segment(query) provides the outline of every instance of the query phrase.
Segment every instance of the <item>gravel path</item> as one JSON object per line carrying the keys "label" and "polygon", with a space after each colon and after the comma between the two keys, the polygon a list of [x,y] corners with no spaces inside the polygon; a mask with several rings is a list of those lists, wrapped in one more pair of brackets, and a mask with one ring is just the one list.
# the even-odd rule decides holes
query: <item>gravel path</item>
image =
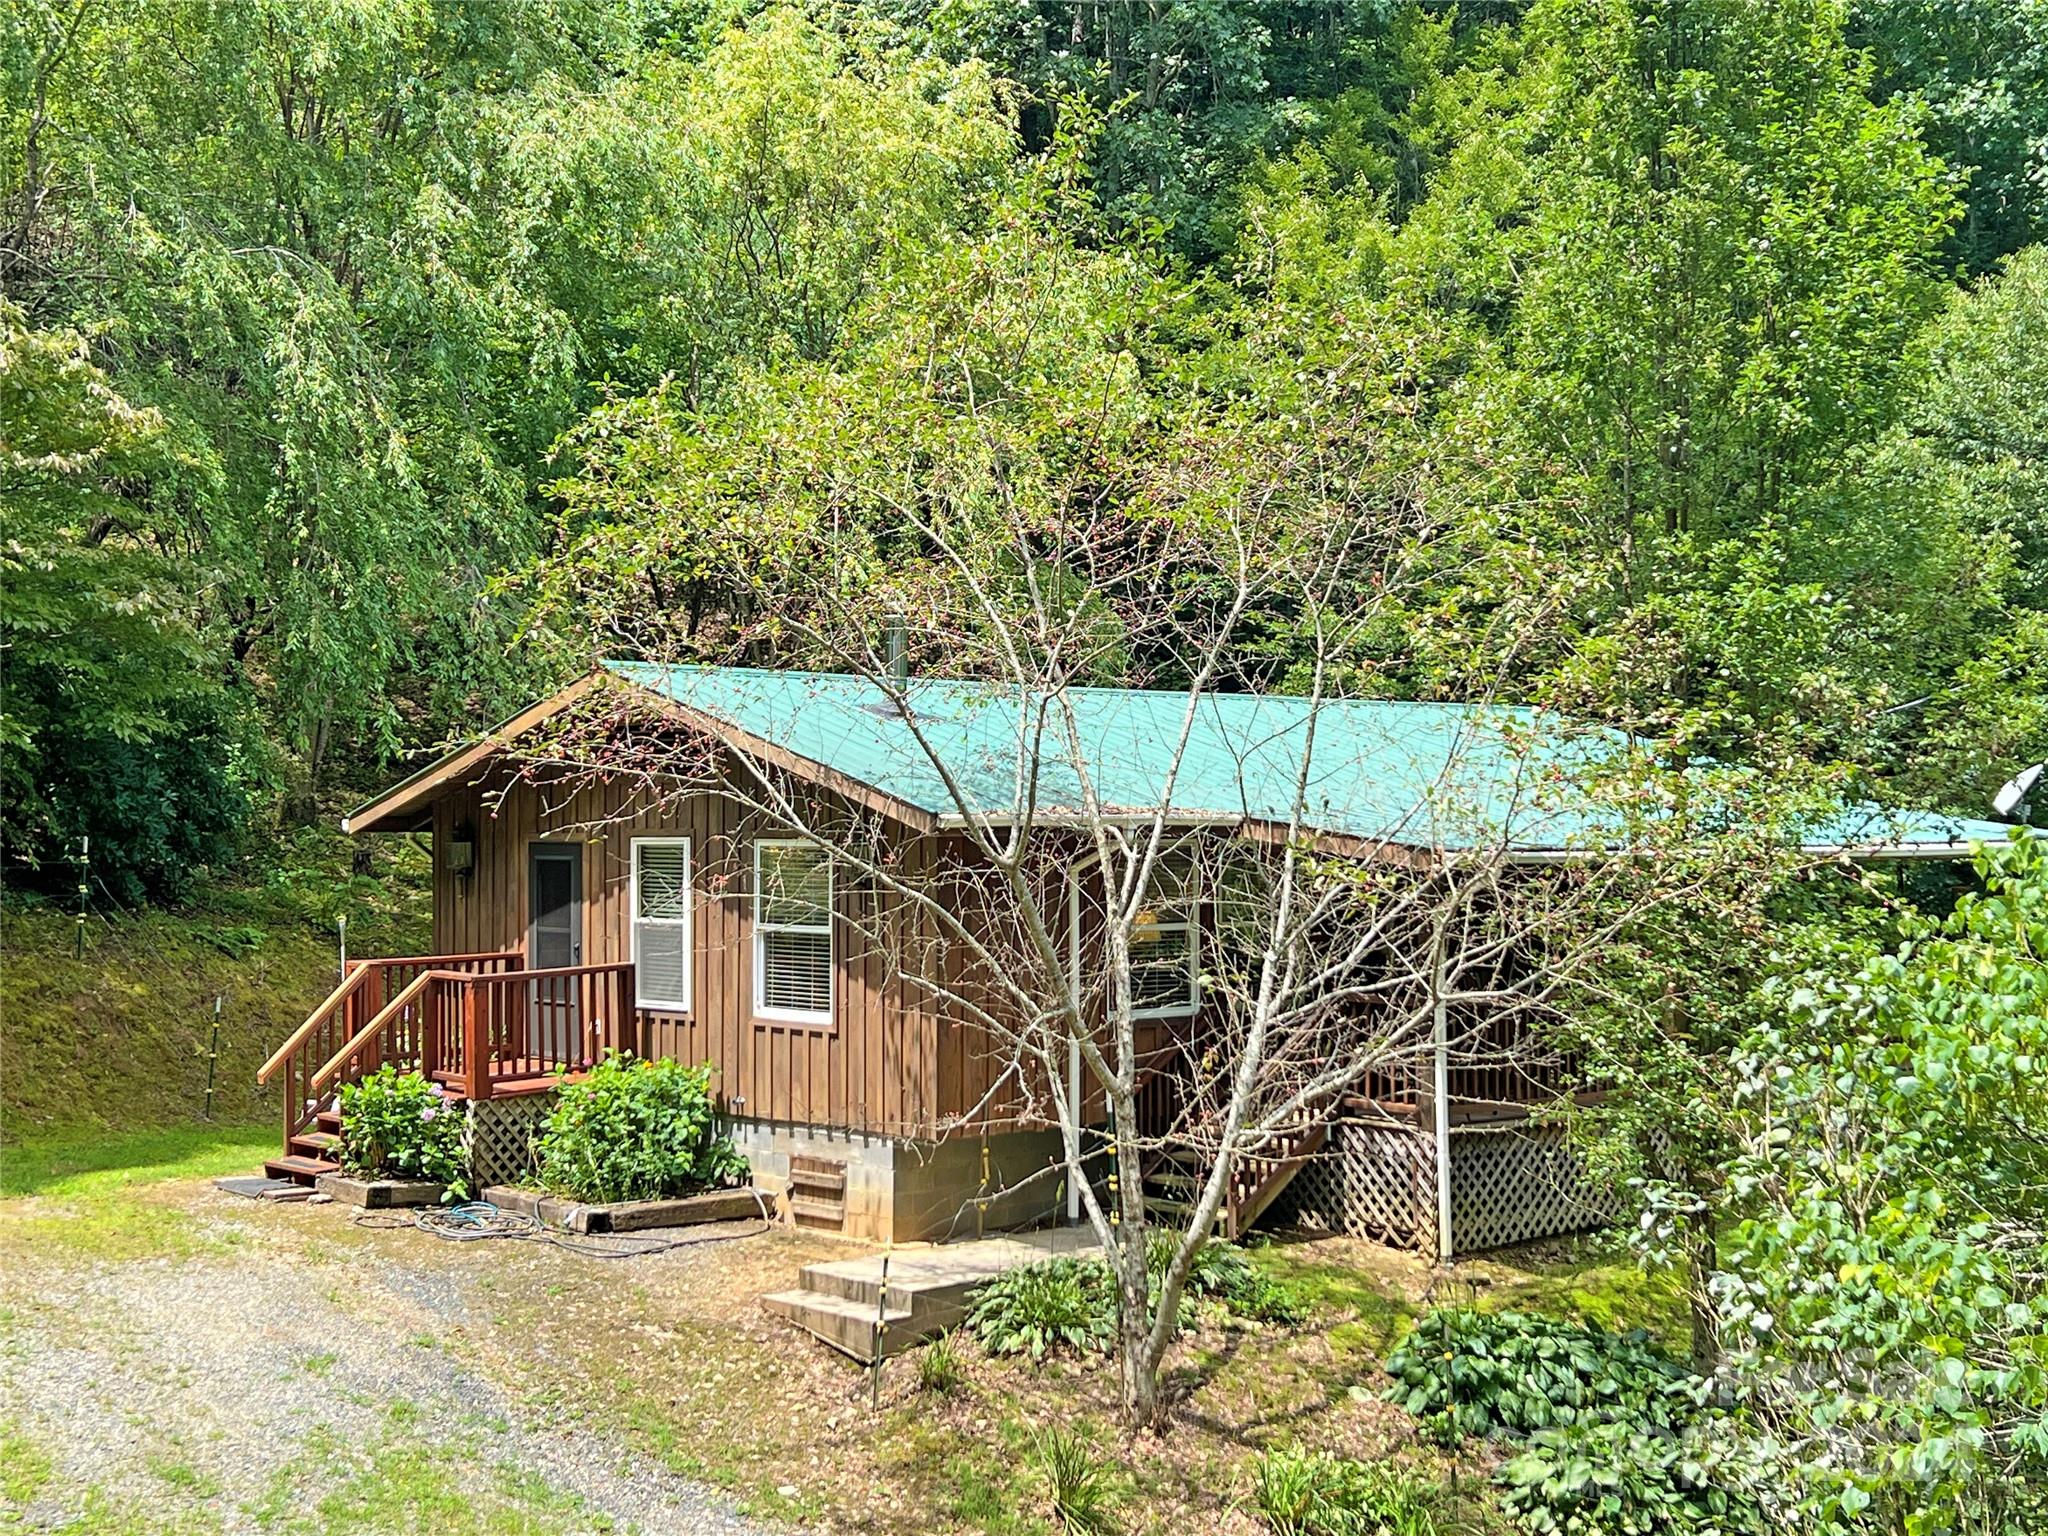
{"label": "gravel path", "polygon": [[534,1394],[506,1386],[507,1371],[447,1340],[471,1310],[493,1304],[473,1283],[358,1250],[320,1263],[262,1243],[184,1257],[60,1264],[12,1277],[0,1363],[0,1421],[52,1463],[17,1519],[26,1530],[63,1528],[96,1502],[149,1515],[137,1529],[193,1528],[226,1532],[373,1529],[380,1498],[461,1495],[461,1513],[484,1511],[468,1529],[549,1532],[741,1533],[760,1530],[715,1494],[630,1451]]}

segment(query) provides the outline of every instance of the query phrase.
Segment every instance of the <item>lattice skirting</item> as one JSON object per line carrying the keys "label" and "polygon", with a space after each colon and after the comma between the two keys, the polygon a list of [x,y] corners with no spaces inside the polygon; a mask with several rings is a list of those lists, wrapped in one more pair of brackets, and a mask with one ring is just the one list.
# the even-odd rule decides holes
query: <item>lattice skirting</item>
{"label": "lattice skirting", "polygon": [[[1588,1183],[1559,1126],[1516,1126],[1501,1128],[1458,1127],[1451,1134],[1452,1233],[1455,1250],[1461,1254],[1602,1226],[1614,1218],[1613,1203]],[[1437,1248],[1434,1138],[1410,1127],[1346,1123],[1336,1125],[1323,1153],[1302,1168],[1276,1203],[1273,1219],[1319,1230],[1340,1232],[1433,1254]]]}
{"label": "lattice skirting", "polygon": [[1467,1253],[1600,1227],[1614,1220],[1617,1210],[1615,1199],[1589,1182],[1580,1161],[1568,1146],[1566,1129],[1558,1125],[1519,1125],[1505,1128],[1454,1128],[1451,1137],[1451,1226],[1456,1252]]}
{"label": "lattice skirting", "polygon": [[477,1190],[494,1183],[524,1183],[535,1166],[532,1145],[554,1103],[555,1094],[550,1091],[511,1098],[472,1102],[467,1106],[465,1146],[473,1183]]}
{"label": "lattice skirting", "polygon": [[1435,1245],[1435,1156],[1432,1141],[1407,1127],[1336,1123],[1323,1151],[1301,1168],[1277,1201],[1274,1220],[1386,1242],[1396,1246],[1433,1250]]}

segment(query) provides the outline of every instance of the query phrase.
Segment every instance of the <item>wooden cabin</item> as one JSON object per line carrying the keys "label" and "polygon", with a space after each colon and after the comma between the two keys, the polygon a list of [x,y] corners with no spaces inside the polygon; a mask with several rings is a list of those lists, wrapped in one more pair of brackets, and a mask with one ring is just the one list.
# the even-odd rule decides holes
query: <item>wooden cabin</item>
{"label": "wooden cabin", "polygon": [[[907,973],[900,956],[916,924],[761,810],[756,778],[768,762],[825,808],[893,838],[890,856],[936,872],[963,856],[957,806],[870,681],[817,674],[615,663],[532,707],[361,806],[343,822],[349,834],[430,834],[434,854],[432,955],[362,959],[263,1069],[283,1086],[283,1149],[271,1172],[305,1180],[333,1166],[338,1086],[389,1059],[415,1063],[468,1101],[479,1177],[515,1177],[555,1086],[611,1049],[712,1065],[718,1105],[741,1151],[793,1221],[876,1240],[943,1238],[1073,1218],[1058,1137],[974,1024]],[[1224,1221],[1233,1234],[1266,1213],[1448,1254],[1587,1226],[1605,1215],[1553,1128],[1538,1127],[1530,1111],[1564,1089],[1556,1074],[1465,1065],[1387,1073],[1262,1149],[1233,1189]],[[1441,845],[1444,831],[1415,815],[1452,763],[1484,779],[1501,768],[1471,747],[1472,712],[1458,706],[1343,704],[1318,722],[1318,806],[1334,832],[1380,847]],[[1241,836],[1285,817],[1294,759],[1258,760],[1289,700],[1221,698],[1183,765],[1172,821]],[[1141,1013],[1149,1062],[1143,1112],[1165,1128],[1180,1109],[1182,1051],[1201,1034],[1201,907],[1193,903],[1156,926]],[[1087,689],[1100,790],[1119,805],[1158,804],[1143,765],[1186,704],[1185,694]],[[1016,721],[986,685],[918,680],[916,709],[938,723],[959,774],[989,773],[989,805],[1013,791],[1001,764],[1015,755]],[[603,707],[639,710],[642,739],[680,732],[704,744],[687,784],[661,782],[661,757],[549,736],[567,718]],[[1862,852],[1952,858],[2003,827],[1915,818]],[[1568,830],[1536,819],[1515,832],[1533,858],[1555,851]],[[1073,794],[1049,765],[1041,795]],[[1156,1194],[1170,1206],[1174,1173],[1163,1162]]]}

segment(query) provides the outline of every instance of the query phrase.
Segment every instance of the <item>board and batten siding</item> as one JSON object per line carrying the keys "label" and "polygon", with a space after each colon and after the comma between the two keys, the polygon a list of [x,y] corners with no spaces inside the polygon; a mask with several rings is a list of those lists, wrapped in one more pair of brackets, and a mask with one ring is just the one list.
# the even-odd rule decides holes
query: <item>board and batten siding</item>
{"label": "board and batten siding", "polygon": [[[939,1080],[942,1055],[959,1071],[959,1052],[940,1048],[947,1025],[930,995],[900,976],[866,935],[876,927],[878,895],[850,879],[834,882],[834,1022],[830,1027],[757,1019],[752,1004],[752,842],[739,805],[723,796],[693,795],[657,808],[634,804],[626,784],[589,783],[570,790],[490,778],[452,789],[433,806],[436,849],[465,821],[475,830],[475,869],[461,878],[437,864],[433,884],[435,951],[446,954],[525,949],[529,908],[528,849],[535,840],[582,845],[585,965],[631,959],[631,840],[636,836],[688,837],[692,845],[694,973],[690,1011],[639,1010],[647,1053],[715,1068],[714,1090],[726,1111],[755,1118],[901,1137],[933,1136],[958,1115],[968,1082],[956,1075],[942,1096]],[[891,943],[903,943],[915,916],[901,912],[893,918]],[[936,855],[929,839],[909,843],[903,857],[928,860]]]}

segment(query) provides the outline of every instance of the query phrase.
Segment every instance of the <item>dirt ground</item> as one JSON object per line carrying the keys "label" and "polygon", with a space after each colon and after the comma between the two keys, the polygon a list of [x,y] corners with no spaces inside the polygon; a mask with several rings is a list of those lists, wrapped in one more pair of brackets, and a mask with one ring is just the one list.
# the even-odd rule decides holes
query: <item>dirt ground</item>
{"label": "dirt ground", "polygon": [[[1398,1458],[1435,1482],[1453,1471],[1378,1394],[1378,1363],[1425,1297],[1430,1277],[1418,1260],[1342,1238],[1271,1245],[1258,1259],[1314,1300],[1315,1323],[1298,1331],[1204,1323],[1179,1344],[1171,1364],[1173,1431],[1131,1440],[1114,1431],[1115,1375],[1100,1359],[1028,1366],[966,1354],[965,1382],[945,1395],[921,1389],[913,1360],[892,1361],[879,1381],[760,1310],[758,1296],[791,1284],[802,1263],[856,1251],[835,1241],[743,1223],[689,1230],[687,1246],[653,1256],[605,1259],[531,1241],[447,1242],[387,1218],[366,1225],[344,1207],[258,1204],[185,1177],[0,1201],[0,1530],[220,1532],[687,1533],[787,1528],[884,1533],[1047,1530],[1034,1454],[1039,1435],[1054,1424],[1091,1434],[1114,1469],[1126,1532],[1257,1529],[1243,1505],[1254,1451],[1289,1441],[1372,1459]],[[1507,1299],[1568,1274],[1593,1313],[1613,1289],[1587,1285],[1580,1260],[1536,1258],[1472,1271]],[[1446,1529],[1495,1530],[1479,1505]]]}

